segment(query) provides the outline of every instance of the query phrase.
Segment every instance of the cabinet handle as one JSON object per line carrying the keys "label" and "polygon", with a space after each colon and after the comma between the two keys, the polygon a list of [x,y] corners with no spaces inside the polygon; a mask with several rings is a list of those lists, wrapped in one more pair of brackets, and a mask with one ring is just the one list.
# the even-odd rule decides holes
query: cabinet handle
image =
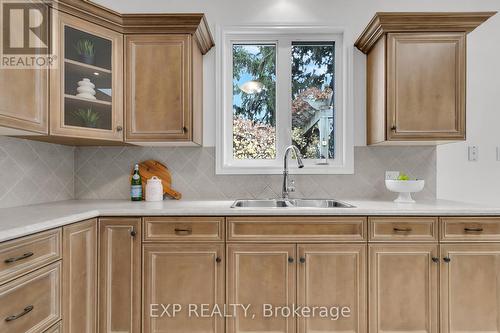
{"label": "cabinet handle", "polygon": [[306,262],[306,258],[304,257],[302,257],[299,259],[300,263],[305,263]]}
{"label": "cabinet handle", "polygon": [[216,262],[219,263],[223,260],[219,257],[216,257]]}
{"label": "cabinet handle", "polygon": [[394,227],[393,230],[395,232],[411,232],[412,230],[412,228],[404,228]]}
{"label": "cabinet handle", "polygon": [[32,252],[27,252],[20,256],[16,257],[9,258],[3,261],[7,264],[12,263],[13,263],[17,261],[25,259],[30,257],[34,255],[34,253]]}
{"label": "cabinet handle", "polygon": [[23,312],[20,313],[16,315],[13,315],[9,316],[6,318],[5,319],[6,322],[10,322],[16,320],[32,311],[34,308],[34,306],[32,305],[28,305],[30,306],[25,307],[23,311]]}
{"label": "cabinet handle", "polygon": [[123,127],[119,125],[119,126],[116,127],[116,131],[119,132],[121,132],[123,129]]}
{"label": "cabinet handle", "polygon": [[468,228],[470,227],[465,227],[464,230],[466,232],[482,232],[484,229],[480,227],[476,227]]}
{"label": "cabinet handle", "polygon": [[432,261],[435,263],[438,263],[439,261],[439,257],[432,257]]}
{"label": "cabinet handle", "polygon": [[293,263],[294,262],[294,258],[290,257],[288,257],[288,261],[289,263]]}
{"label": "cabinet handle", "polygon": [[132,228],[130,232],[130,235],[133,237],[135,237],[137,233],[136,234],[135,228]]}
{"label": "cabinet handle", "polygon": [[442,259],[447,263],[449,263],[451,260],[451,258],[447,256]]}
{"label": "cabinet handle", "polygon": [[192,234],[192,229],[190,228],[176,228],[174,229],[175,233],[175,234],[180,235],[188,235]]}
{"label": "cabinet handle", "polygon": [[183,126],[182,130],[184,133],[188,132],[188,128],[185,126]]}
{"label": "cabinet handle", "polygon": [[390,128],[392,132],[393,131],[396,131],[397,129],[398,128],[394,125]]}

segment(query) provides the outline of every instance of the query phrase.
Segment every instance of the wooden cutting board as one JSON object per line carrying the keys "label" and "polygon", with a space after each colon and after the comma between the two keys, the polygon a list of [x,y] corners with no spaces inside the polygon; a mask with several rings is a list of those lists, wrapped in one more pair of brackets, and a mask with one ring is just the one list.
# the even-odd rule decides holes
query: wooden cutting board
{"label": "wooden cutting board", "polygon": [[[163,189],[164,193],[177,200],[182,199],[182,194],[172,189],[171,184],[171,176],[170,172],[166,166],[159,162],[155,160],[147,160],[139,163],[139,172],[141,176],[142,183],[143,189],[143,197],[145,194],[145,187],[147,180],[155,176],[162,180]],[[134,170],[132,170],[131,175],[133,174]]]}

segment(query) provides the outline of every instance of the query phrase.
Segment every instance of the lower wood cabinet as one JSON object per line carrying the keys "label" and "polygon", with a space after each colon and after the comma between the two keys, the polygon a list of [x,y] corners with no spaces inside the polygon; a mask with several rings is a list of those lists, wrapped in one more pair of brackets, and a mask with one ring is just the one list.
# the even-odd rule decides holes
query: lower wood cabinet
{"label": "lower wood cabinet", "polygon": [[[207,304],[210,309],[218,305],[223,310],[225,285],[224,274],[224,244],[148,244],[143,247],[143,333],[158,333],[162,332],[177,333],[197,332],[212,333],[224,333],[224,320],[222,316],[207,317],[201,310],[201,304]],[[172,307],[167,314],[163,312],[163,307],[170,304],[179,304],[183,308],[173,316]]]}
{"label": "lower wood cabinet", "polygon": [[451,244],[449,245],[441,245],[441,255],[444,259],[441,264],[441,333],[464,332],[500,332],[500,244]]}
{"label": "lower wood cabinet", "polygon": [[97,220],[93,219],[67,226],[63,228],[63,257],[62,308],[64,333],[95,333],[97,328],[97,227]]}
{"label": "lower wood cabinet", "polygon": [[141,329],[141,321],[140,317],[141,305],[141,218],[102,218],[99,222],[99,280],[98,315],[99,319],[98,328],[99,333],[139,333]]}
{"label": "lower wood cabinet", "polygon": [[227,304],[251,304],[255,319],[250,315],[245,317],[243,311],[238,312],[236,318],[227,318],[227,333],[259,332],[290,333],[295,332],[295,318],[285,318],[281,316],[264,318],[263,305],[268,304],[275,306],[291,306],[295,303],[296,293],[296,246],[286,244],[282,245],[272,244],[229,244],[227,248],[227,260],[228,264],[227,275]]}
{"label": "lower wood cabinet", "polygon": [[369,245],[369,333],[394,332],[405,332],[438,333],[438,273],[439,267],[438,244],[384,244],[382,245]]}
{"label": "lower wood cabinet", "polygon": [[334,320],[334,318],[323,318],[319,316],[303,317],[298,318],[298,333],[327,333],[342,332],[361,333],[366,332],[366,254],[367,248],[366,244],[316,244],[314,245],[298,245],[298,280],[297,285],[298,305],[310,307],[319,306],[325,306],[329,308],[333,308],[337,311],[348,308],[349,310],[348,316]]}

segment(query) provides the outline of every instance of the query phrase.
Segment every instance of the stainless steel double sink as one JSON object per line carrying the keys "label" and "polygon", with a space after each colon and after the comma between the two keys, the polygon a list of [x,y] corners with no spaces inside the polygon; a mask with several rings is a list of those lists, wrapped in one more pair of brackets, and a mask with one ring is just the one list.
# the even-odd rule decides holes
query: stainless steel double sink
{"label": "stainless steel double sink", "polygon": [[344,202],[330,199],[261,199],[253,199],[249,200],[237,200],[232,204],[231,208],[354,208],[355,206],[349,204]]}

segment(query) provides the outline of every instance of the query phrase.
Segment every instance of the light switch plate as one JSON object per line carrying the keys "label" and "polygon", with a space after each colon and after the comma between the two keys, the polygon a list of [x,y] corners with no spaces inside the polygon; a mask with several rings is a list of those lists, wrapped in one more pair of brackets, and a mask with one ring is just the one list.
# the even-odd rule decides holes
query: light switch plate
{"label": "light switch plate", "polygon": [[478,156],[479,152],[478,150],[478,146],[468,146],[468,161],[478,161]]}
{"label": "light switch plate", "polygon": [[385,175],[385,179],[388,180],[397,180],[399,178],[400,174],[400,172],[398,171],[386,171]]}

